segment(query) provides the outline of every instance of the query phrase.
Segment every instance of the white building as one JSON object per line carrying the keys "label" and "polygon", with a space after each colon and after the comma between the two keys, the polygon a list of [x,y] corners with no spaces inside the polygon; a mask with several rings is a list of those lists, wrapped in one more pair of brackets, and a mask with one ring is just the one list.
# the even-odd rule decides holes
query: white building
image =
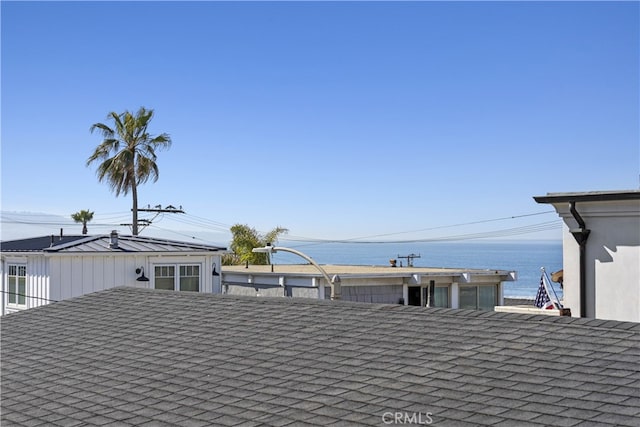
{"label": "white building", "polygon": [[593,317],[603,319],[640,322],[640,189],[627,191],[604,191],[565,193],[550,193],[545,196],[533,197],[539,203],[552,204],[565,223],[563,234],[563,264],[564,306],[570,308],[574,317]]}
{"label": "white building", "polygon": [[[496,270],[408,267],[331,265],[320,266],[330,278],[337,276],[340,283],[342,300],[361,302],[399,304],[438,307],[491,310],[497,305],[503,305],[503,293],[504,282],[516,280],[516,273],[512,271]],[[293,265],[272,265],[224,266],[222,273],[222,293],[239,295],[272,296],[284,296],[328,299],[331,292],[330,285],[319,270],[311,264],[295,264]]]}
{"label": "white building", "polygon": [[216,293],[220,292],[220,275],[221,255],[226,252],[226,248],[137,236],[119,236],[115,231],[109,235],[95,236],[49,236],[0,242],[1,314],[39,306],[105,289],[122,286]]}

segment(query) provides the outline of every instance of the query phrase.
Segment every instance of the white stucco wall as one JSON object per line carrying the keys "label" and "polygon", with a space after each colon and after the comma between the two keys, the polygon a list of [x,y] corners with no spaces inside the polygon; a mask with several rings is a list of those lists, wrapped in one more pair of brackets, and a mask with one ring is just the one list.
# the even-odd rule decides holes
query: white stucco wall
{"label": "white stucco wall", "polygon": [[[586,246],[585,256],[586,262],[586,317],[626,321],[640,322],[640,200],[628,200],[626,201],[586,202],[576,202],[576,209],[590,231]],[[570,232],[570,228],[577,228],[577,223],[569,211],[568,203],[554,205],[565,222],[563,237],[564,290],[565,306],[570,308],[574,317],[580,317],[580,260],[579,245]]]}

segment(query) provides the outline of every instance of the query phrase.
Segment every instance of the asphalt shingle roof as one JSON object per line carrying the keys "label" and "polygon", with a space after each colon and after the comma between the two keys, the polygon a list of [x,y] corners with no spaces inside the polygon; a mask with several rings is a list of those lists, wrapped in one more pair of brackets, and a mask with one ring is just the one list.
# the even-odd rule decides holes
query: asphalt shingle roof
{"label": "asphalt shingle roof", "polygon": [[146,426],[227,426],[386,425],[396,411],[437,426],[620,425],[637,426],[640,414],[640,324],[634,323],[490,312],[278,298],[249,298],[124,288],[117,288],[2,317],[2,426],[73,425]]}

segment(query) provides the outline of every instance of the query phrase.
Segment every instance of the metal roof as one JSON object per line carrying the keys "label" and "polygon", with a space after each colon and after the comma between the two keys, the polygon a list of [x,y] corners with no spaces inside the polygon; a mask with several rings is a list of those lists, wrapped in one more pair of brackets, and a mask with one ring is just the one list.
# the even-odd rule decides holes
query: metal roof
{"label": "metal roof", "polygon": [[61,245],[87,238],[87,235],[81,235],[59,236],[52,235],[48,236],[43,236],[23,239],[4,241],[0,242],[0,250],[3,252],[39,252],[56,245]]}
{"label": "metal roof", "polygon": [[226,251],[226,248],[222,247],[163,239],[139,236],[118,236],[117,248],[110,246],[111,235],[99,235],[97,236],[65,236],[61,238],[48,236],[3,242],[1,246],[3,252],[32,252],[55,253],[109,253],[146,252],[150,253],[163,252],[217,252]]}

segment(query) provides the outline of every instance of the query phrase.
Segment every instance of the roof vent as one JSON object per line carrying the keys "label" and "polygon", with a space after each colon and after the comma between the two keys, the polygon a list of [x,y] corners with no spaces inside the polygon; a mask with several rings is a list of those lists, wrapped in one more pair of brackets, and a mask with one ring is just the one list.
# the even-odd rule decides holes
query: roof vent
{"label": "roof vent", "polygon": [[109,246],[110,249],[117,249],[119,248],[118,243],[118,234],[116,230],[113,230],[110,235],[110,239]]}

